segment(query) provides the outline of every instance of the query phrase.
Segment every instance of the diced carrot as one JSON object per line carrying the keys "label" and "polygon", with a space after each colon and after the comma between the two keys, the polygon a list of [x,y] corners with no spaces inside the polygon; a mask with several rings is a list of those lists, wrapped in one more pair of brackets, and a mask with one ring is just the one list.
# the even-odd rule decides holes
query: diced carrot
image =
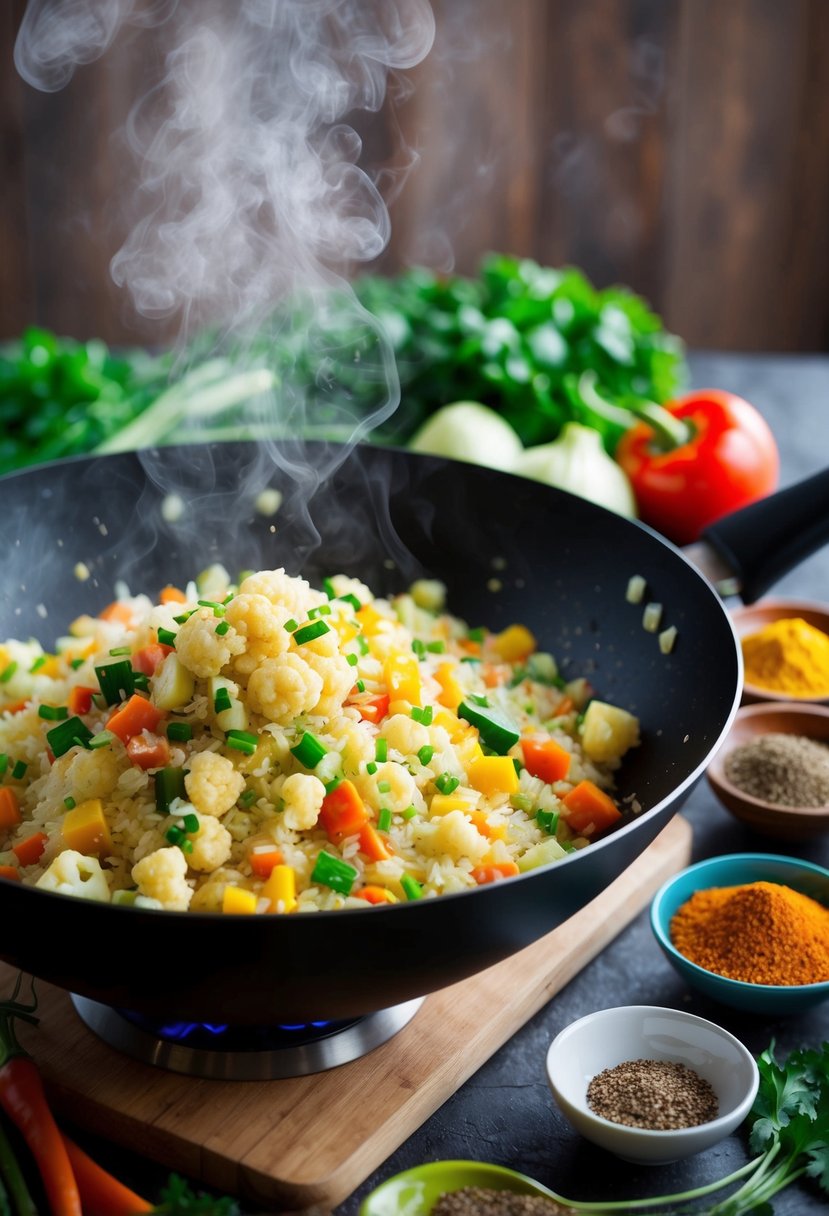
{"label": "diced carrot", "polygon": [[131,660],[132,668],[148,676],[154,675],[158,667],[168,655],[173,652],[173,647],[156,642],[151,643],[135,652]]}
{"label": "diced carrot", "polygon": [[6,787],[0,787],[0,828],[11,828],[22,822],[22,816],[20,812],[18,799],[13,789]]}
{"label": "diced carrot", "polygon": [[470,812],[470,817],[471,821],[476,828],[479,834],[489,839],[505,839],[507,834],[507,826],[505,823],[493,825],[489,823],[485,812],[478,810]]}
{"label": "diced carrot", "polygon": [[102,610],[98,615],[101,620],[129,625],[133,623],[134,617],[134,613],[132,607],[121,601],[114,601]]}
{"label": "diced carrot", "polygon": [[0,712],[13,714],[17,714],[27,708],[30,703],[30,699],[25,698],[4,706]]}
{"label": "diced carrot", "polygon": [[107,721],[107,729],[116,735],[126,744],[130,738],[141,733],[145,729],[153,732],[165,715],[146,699],[134,693],[124,704],[117,708]]}
{"label": "diced carrot", "polygon": [[481,646],[480,642],[468,639],[462,639],[457,642],[459,648],[466,652],[469,656],[478,656],[481,652]]}
{"label": "diced carrot", "polygon": [[253,874],[257,877],[267,880],[275,866],[283,864],[283,853],[274,846],[269,848],[251,849],[248,854],[248,859]]}
{"label": "diced carrot", "polygon": [[167,738],[145,729],[141,733],[129,737],[126,744],[127,753],[131,762],[138,767],[146,770],[169,766],[171,751]]}
{"label": "diced carrot", "polygon": [[360,851],[371,860],[375,861],[388,860],[392,854],[390,848],[372,824],[367,823],[361,828],[359,836],[360,846]]}
{"label": "diced carrot", "polygon": [[474,868],[471,872],[471,876],[478,885],[483,885],[519,874],[519,867],[513,860],[505,862],[484,864]]}
{"label": "diced carrot", "polygon": [[45,833],[37,832],[11,847],[21,866],[28,866],[37,862],[45,848],[48,838]]}
{"label": "diced carrot", "polygon": [[566,778],[571,762],[571,753],[551,737],[526,736],[520,741],[525,766],[530,775],[548,783],[553,783]]}
{"label": "diced carrot", "polygon": [[319,820],[333,843],[337,843],[347,836],[357,834],[369,819],[369,813],[356,788],[350,780],[343,780],[323,799]]}
{"label": "diced carrot", "polygon": [[76,686],[70,690],[68,698],[68,706],[70,715],[82,715],[90,712],[92,705],[92,698],[100,690],[82,686]]}
{"label": "diced carrot", "polygon": [[390,697],[386,694],[381,694],[366,701],[356,703],[356,707],[360,714],[361,718],[374,724],[379,724],[387,714],[390,702]]}
{"label": "diced carrot", "polygon": [[558,717],[573,713],[577,708],[574,701],[569,695],[565,695],[559,702],[556,707],[554,716]]}
{"label": "diced carrot", "polygon": [[169,584],[160,591],[159,600],[160,604],[181,603],[186,603],[186,595],[178,588]]}
{"label": "diced carrot", "polygon": [[398,902],[393,893],[382,887],[375,885],[368,885],[352,893],[356,898],[360,898],[373,905],[378,905],[384,903],[394,903]]}
{"label": "diced carrot", "polygon": [[509,666],[500,664],[485,664],[481,665],[481,674],[486,687],[492,688],[500,686],[507,682],[511,674],[511,669]]}
{"label": "diced carrot", "polygon": [[621,818],[622,814],[610,796],[589,780],[582,780],[562,800],[568,811],[567,822],[573,831],[587,835],[595,835],[605,830]]}
{"label": "diced carrot", "polygon": [[22,881],[17,866],[3,865],[0,868],[0,878],[4,878],[13,881]]}

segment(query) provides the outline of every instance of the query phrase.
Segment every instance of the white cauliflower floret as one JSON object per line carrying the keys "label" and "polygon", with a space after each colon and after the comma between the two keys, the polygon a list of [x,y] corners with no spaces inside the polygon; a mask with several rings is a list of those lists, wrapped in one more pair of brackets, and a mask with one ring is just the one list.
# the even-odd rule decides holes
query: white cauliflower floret
{"label": "white cauliflower floret", "polygon": [[273,571],[261,571],[248,576],[239,587],[240,594],[253,594],[265,596],[274,604],[288,609],[290,616],[299,619],[307,615],[308,610],[327,602],[327,596],[323,593],[312,590],[307,581],[301,578],[288,576],[282,568]]}
{"label": "white cauliflower floret", "polygon": [[189,867],[200,872],[212,872],[223,866],[230,856],[232,845],[232,836],[225,826],[215,816],[205,815],[200,820],[198,832],[191,836],[193,849],[188,855]]}
{"label": "white cauliflower floret", "polygon": [[[373,776],[365,773],[354,779],[366,802],[375,809],[386,807],[400,814],[413,804],[423,806],[423,801],[413,776],[404,765],[392,762],[380,764]],[[381,790],[381,786],[389,788]]]}
{"label": "white cauliflower floret", "polygon": [[374,596],[368,586],[359,580],[340,573],[331,577],[330,581],[337,597],[341,597],[348,594],[355,596],[361,605],[366,605],[374,601]]}
{"label": "white cauliflower floret", "polygon": [[233,668],[244,675],[248,675],[265,659],[278,657],[287,652],[290,646],[290,633],[283,627],[291,618],[290,610],[273,602],[264,595],[246,593],[235,596],[228,606],[226,612],[226,619],[245,642],[245,651],[234,659]]}
{"label": "white cauliflower floret", "polygon": [[279,659],[267,659],[252,673],[248,686],[248,705],[253,712],[263,715],[271,721],[285,724],[302,714],[311,711],[319,700],[323,687],[323,679],[297,654],[290,653]]}
{"label": "white cauliflower floret", "polygon": [[209,912],[222,912],[224,891],[227,885],[244,885],[244,880],[237,870],[229,868],[223,868],[216,871],[195,890],[190,907],[190,911]]}
{"label": "white cauliflower floret", "polygon": [[389,747],[405,755],[416,754],[420,749],[429,744],[430,738],[428,728],[405,714],[395,714],[386,721],[382,728],[382,735],[387,741]]}
{"label": "white cauliflower floret", "polygon": [[36,882],[36,886],[41,889],[88,899],[110,902],[110,892],[106,876],[97,857],[88,856],[68,848],[57,856]]}
{"label": "white cauliflower floret", "polygon": [[466,858],[473,862],[479,861],[489,849],[489,841],[480,834],[475,827],[460,810],[451,811],[435,820],[415,824],[414,833],[418,845],[421,850],[433,856],[446,854],[456,861]]}
{"label": "white cauliflower floret", "polygon": [[[334,652],[326,658],[309,650],[304,660],[311,669],[321,678],[322,685],[318,700],[311,710],[317,715],[328,718],[339,712],[355,681],[354,668],[350,666],[344,656],[337,651],[335,642]],[[325,641],[325,637],[318,640]]]}
{"label": "white cauliflower floret", "polygon": [[183,623],[176,637],[176,654],[180,663],[198,678],[206,678],[218,675],[231,658],[244,650],[245,642],[232,627],[221,636],[215,632],[222,618],[217,618],[211,609],[203,607],[199,609]]}
{"label": "white cauliflower floret", "polygon": [[132,878],[137,885],[141,894],[158,900],[166,910],[187,912],[193,893],[186,880],[188,864],[184,854],[177,846],[159,848],[134,865],[131,872]]}
{"label": "white cauliflower floret", "polygon": [[108,747],[92,750],[78,750],[73,756],[67,775],[73,797],[79,802],[94,798],[107,798],[112,792],[118,783],[121,771],[121,765],[117,754]]}
{"label": "white cauliflower floret", "polygon": [[344,768],[354,771],[358,770],[361,764],[375,760],[375,741],[374,736],[367,724],[361,721],[357,722],[342,714],[331,719],[327,725],[326,734],[334,743],[341,756]]}
{"label": "white cauliflower floret", "polygon": [[299,831],[313,828],[317,822],[325,794],[325,786],[316,776],[297,773],[287,777],[283,784],[280,792],[285,804],[283,819],[286,827]]}
{"label": "white cauliflower floret", "polygon": [[190,771],[185,775],[185,787],[188,797],[199,814],[220,817],[234,805],[245,788],[245,777],[237,771],[230,760],[214,752],[206,751],[192,755],[189,762]]}

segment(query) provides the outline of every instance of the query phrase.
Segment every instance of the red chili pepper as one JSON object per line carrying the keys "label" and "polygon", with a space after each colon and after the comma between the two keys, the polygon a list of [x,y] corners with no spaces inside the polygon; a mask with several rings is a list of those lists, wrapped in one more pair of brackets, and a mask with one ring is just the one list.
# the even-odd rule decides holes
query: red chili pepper
{"label": "red chili pepper", "polygon": [[715,520],[775,490],[779,479],[779,454],[774,436],[760,413],[744,399],[722,390],[700,390],[666,405],[669,427],[663,430],[658,423],[638,422],[622,436],[614,456],[631,480],[641,519],[678,544],[686,544],[698,539],[702,531]]}
{"label": "red chili pepper", "polygon": [[0,1106],[21,1133],[38,1166],[52,1216],[82,1216],[81,1201],[71,1164],[63,1140],[47,1103],[39,1073],[33,1060],[24,1051],[17,1041],[14,1028],[15,1020],[22,1020],[36,1024],[36,1001],[26,1005],[16,1000],[20,985],[19,979],[11,1000],[0,1003]]}

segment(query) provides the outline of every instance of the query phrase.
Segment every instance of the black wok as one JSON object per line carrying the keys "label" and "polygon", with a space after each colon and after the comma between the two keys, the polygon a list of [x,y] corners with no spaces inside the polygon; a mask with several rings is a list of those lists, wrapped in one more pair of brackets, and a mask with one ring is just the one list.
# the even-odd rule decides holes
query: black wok
{"label": "black wok", "polygon": [[[0,881],[0,958],[56,984],[96,1000],[151,1015],[244,1023],[350,1017],[425,994],[496,963],[552,929],[611,882],[654,838],[686,798],[725,735],[740,699],[740,654],[726,611],[712,586],[680,552],[651,531],[565,493],[490,470],[380,448],[307,448],[310,466],[341,465],[318,485],[309,504],[318,539],[301,502],[315,487],[299,452],[283,451],[276,469],[252,443],[87,458],[34,469],[2,480],[0,539],[5,565],[0,601],[0,636],[37,637],[48,648],[78,613],[98,611],[112,599],[116,579],[152,594],[220,559],[231,571],[283,566],[314,581],[340,570],[362,577],[378,595],[404,589],[419,575],[440,578],[449,586],[449,608],[476,626],[526,622],[568,675],[585,674],[601,696],[626,707],[641,718],[644,743],[624,761],[618,780],[620,796],[634,795],[645,810],[610,836],[554,866],[466,893],[413,903],[341,913],[250,917],[165,913],[102,905]],[[674,652],[664,656],[624,593],[633,574],[641,575],[678,634]],[[788,552],[804,557],[802,530],[787,524],[772,544],[751,555],[746,577],[758,595],[769,556],[779,577]],[[739,555],[741,544],[769,527],[742,515],[728,520],[723,548]],[[258,513],[253,500],[266,483],[284,492],[283,506],[275,518]],[[165,524],[160,507],[169,488],[176,488],[188,504],[180,521]],[[826,513],[807,491],[810,518]],[[79,560],[92,572],[85,582],[74,574]]]}

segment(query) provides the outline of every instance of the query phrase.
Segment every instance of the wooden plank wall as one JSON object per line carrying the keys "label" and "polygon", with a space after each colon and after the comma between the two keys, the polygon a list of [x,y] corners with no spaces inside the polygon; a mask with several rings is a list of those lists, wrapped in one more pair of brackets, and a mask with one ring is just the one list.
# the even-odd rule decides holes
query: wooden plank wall
{"label": "wooden plank wall", "polygon": [[[484,251],[495,249],[582,267],[598,285],[622,281],[643,293],[690,346],[736,350],[821,351],[829,347],[829,2],[821,0],[433,0],[438,30],[434,52],[408,76],[415,87],[407,99],[390,101],[380,114],[355,118],[365,142],[363,161],[392,197],[392,240],[378,267],[391,270],[416,262],[472,273]],[[151,82],[163,48],[157,30],[124,33],[101,61],[84,67],[60,94],[39,94],[19,80],[11,64],[14,36],[25,6],[23,0],[9,0],[0,10],[0,336],[14,335],[32,319],[76,336],[100,336],[114,342],[164,341],[165,329],[137,319],[109,277],[109,261],[128,231],[120,203],[135,185],[135,168],[117,136],[132,103]]]}

